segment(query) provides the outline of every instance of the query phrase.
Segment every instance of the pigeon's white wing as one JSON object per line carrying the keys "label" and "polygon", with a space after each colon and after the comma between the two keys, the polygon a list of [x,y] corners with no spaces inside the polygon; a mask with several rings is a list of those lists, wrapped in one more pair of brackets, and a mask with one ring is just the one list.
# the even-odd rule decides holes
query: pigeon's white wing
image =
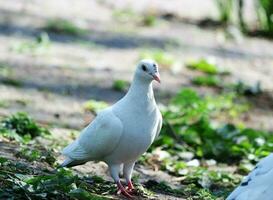
{"label": "pigeon's white wing", "polygon": [[162,123],[163,121],[162,116],[158,108],[158,115],[157,113],[159,121],[158,124],[157,128],[156,133],[155,139],[158,137],[162,127]]}
{"label": "pigeon's white wing", "polygon": [[231,193],[227,199],[228,200],[272,200],[273,198],[273,154],[270,154],[270,155],[260,161],[249,175],[245,177],[241,184]]}
{"label": "pigeon's white wing", "polygon": [[109,108],[99,113],[99,114],[81,133],[78,139],[65,148],[62,153],[71,159],[76,160],[92,160],[101,159],[112,152],[116,147],[120,140],[123,131],[123,127],[122,123],[118,117],[113,113],[111,108]]}

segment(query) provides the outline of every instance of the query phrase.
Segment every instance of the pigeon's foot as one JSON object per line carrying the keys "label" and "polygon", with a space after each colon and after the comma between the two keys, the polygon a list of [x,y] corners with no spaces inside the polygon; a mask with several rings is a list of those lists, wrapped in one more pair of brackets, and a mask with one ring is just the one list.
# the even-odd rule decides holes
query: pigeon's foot
{"label": "pigeon's foot", "polygon": [[121,183],[119,180],[117,183],[118,191],[118,195],[120,193],[127,197],[127,198],[132,199],[133,199],[133,196],[130,194],[128,192]]}
{"label": "pigeon's foot", "polygon": [[128,185],[126,188],[127,192],[132,195],[137,193],[131,181],[130,182],[129,180]]}

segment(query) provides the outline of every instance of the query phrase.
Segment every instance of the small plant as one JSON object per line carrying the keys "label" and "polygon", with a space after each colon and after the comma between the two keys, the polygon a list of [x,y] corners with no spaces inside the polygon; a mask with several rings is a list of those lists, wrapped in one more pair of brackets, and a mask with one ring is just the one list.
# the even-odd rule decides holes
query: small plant
{"label": "small plant", "polygon": [[39,145],[36,145],[32,147],[24,145],[23,145],[20,150],[20,151],[16,153],[16,156],[20,158],[23,158],[30,162],[36,161],[37,162],[45,162],[52,166],[53,166],[56,160],[52,150],[47,149]]}
{"label": "small plant", "polygon": [[142,18],[144,19],[142,20],[144,25],[147,26],[154,26],[156,23],[156,16],[149,14],[150,15],[146,15]]}
{"label": "small plant", "polygon": [[138,21],[140,17],[137,16],[136,13],[135,14],[132,10],[128,9],[124,9],[126,10],[114,10],[112,14],[115,20],[116,19],[118,21],[122,22],[137,21]]}
{"label": "small plant", "polygon": [[84,110],[91,112],[95,114],[96,114],[100,111],[108,107],[109,105],[107,103],[103,101],[90,100],[86,102],[83,105]]}
{"label": "small plant", "polygon": [[258,0],[258,4],[257,11],[260,24],[262,30],[263,30],[269,34],[273,34],[273,4],[272,0]]}
{"label": "small plant", "polygon": [[231,22],[231,18],[233,9],[233,0],[215,0],[216,5],[218,9],[219,15],[219,19],[222,23],[226,24],[230,22]]}
{"label": "small plant", "polygon": [[6,85],[12,86],[15,87],[21,87],[23,83],[16,79],[11,78],[7,77],[5,78],[3,78],[0,82]]}
{"label": "small plant", "polygon": [[[198,158],[215,159],[216,161],[229,162],[237,162],[247,158],[251,153],[254,162],[268,154],[273,150],[271,146],[272,138],[270,137],[270,133],[253,129],[243,128],[241,129],[232,124],[222,124],[215,126],[213,119],[216,119],[224,115],[233,118],[238,116],[239,114],[248,110],[248,106],[243,104],[241,105],[237,103],[238,97],[234,94],[225,94],[222,96],[216,96],[201,98],[195,91],[188,89],[184,89],[175,96],[171,102],[170,105],[161,109],[165,122],[159,139],[155,142],[154,146],[163,146],[165,150],[172,152],[176,149],[191,152]],[[259,140],[268,142],[266,143],[257,143]],[[184,146],[180,146],[178,143],[183,141]],[[245,140],[239,140],[243,138]]]}
{"label": "small plant", "polygon": [[43,29],[46,31],[55,33],[59,34],[76,35],[76,36],[86,34],[87,32],[87,30],[81,28],[76,25],[72,22],[64,19],[52,19],[48,21],[47,24]]}
{"label": "small plant", "polygon": [[220,80],[217,76],[213,76],[209,75],[210,76],[199,76],[195,77],[192,79],[192,83],[197,84],[195,85],[210,86],[220,86],[221,81]]}
{"label": "small plant", "polygon": [[207,59],[201,59],[197,61],[192,61],[186,64],[187,67],[194,70],[198,70],[205,73],[215,75],[213,74],[218,74],[219,72],[219,70],[217,66],[213,63]]}
{"label": "small plant", "polygon": [[13,139],[21,141],[27,141],[34,138],[38,136],[46,135],[50,134],[48,130],[44,128],[39,126],[36,122],[25,113],[20,112],[6,118],[1,121],[0,128],[0,133],[5,136],[10,138]]}
{"label": "small plant", "polygon": [[8,64],[4,63],[1,63],[0,61],[0,76],[7,77],[11,76],[12,75],[12,71],[10,66]]}
{"label": "small plant", "polygon": [[49,37],[47,33],[44,32],[37,36],[35,41],[28,41],[15,44],[11,47],[11,50],[18,53],[25,53],[40,54],[45,52],[49,47],[51,42],[50,41]]}
{"label": "small plant", "polygon": [[114,90],[121,91],[125,91],[127,88],[128,90],[129,84],[127,81],[122,80],[115,80],[112,87]]}
{"label": "small plant", "polygon": [[10,105],[8,101],[2,100],[0,100],[0,107],[5,108],[9,107],[9,105]]}

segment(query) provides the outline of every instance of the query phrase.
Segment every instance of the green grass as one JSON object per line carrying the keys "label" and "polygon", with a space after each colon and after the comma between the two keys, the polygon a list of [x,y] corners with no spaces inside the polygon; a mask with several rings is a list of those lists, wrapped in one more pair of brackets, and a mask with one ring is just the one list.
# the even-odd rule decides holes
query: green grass
{"label": "green grass", "polygon": [[0,62],[0,76],[7,77],[11,76],[12,74],[11,66],[7,65],[9,64],[3,63]]}
{"label": "green grass", "polygon": [[0,135],[18,141],[23,142],[27,142],[34,138],[38,136],[46,135],[50,134],[48,130],[47,129],[40,126],[30,117],[25,113],[21,112],[19,112],[15,114],[5,118],[1,121],[0,126]]}
{"label": "green grass", "polygon": [[225,24],[230,23],[232,19],[233,6],[233,2],[235,1],[231,0],[214,0],[218,10],[219,16],[219,21],[220,21]]}
{"label": "green grass", "polygon": [[117,91],[125,91],[127,90],[129,86],[129,82],[124,80],[115,80],[113,83],[112,88]]}
{"label": "green grass", "polygon": [[140,17],[136,15],[136,13],[129,9],[122,10],[118,9],[117,9],[115,10],[114,10],[112,14],[113,18],[120,22],[138,21],[140,18]]}
{"label": "green grass", "polygon": [[134,11],[129,9],[121,10],[117,9],[119,10],[114,10],[112,14],[114,19],[115,19],[120,22],[127,23],[134,23],[142,25],[149,27],[154,26],[157,24],[157,18],[155,15],[151,14],[139,14],[134,12]]}
{"label": "green grass", "polygon": [[[215,123],[214,119],[218,119],[222,116],[226,116],[226,119],[221,119],[225,121],[229,118],[238,117],[242,113],[248,110],[248,104],[236,103],[239,97],[233,94],[227,94],[202,98],[195,91],[188,89],[184,89],[175,96],[169,105],[162,110],[165,121],[159,140],[155,144],[155,146],[162,146],[167,150],[171,152],[175,151],[190,151],[198,158],[214,159],[220,162],[228,162],[237,163],[244,159],[247,159],[249,155],[252,155],[254,162],[267,155],[273,150],[273,139],[268,132],[246,128],[241,128],[229,123]],[[263,144],[255,142],[259,140],[268,142]],[[184,145],[179,145],[179,141],[183,142]],[[244,140],[238,140],[243,137],[244,137]]]}
{"label": "green grass", "polygon": [[208,74],[214,75],[219,73],[219,70],[217,66],[213,63],[206,59],[200,59],[200,60],[188,62],[186,65],[189,69],[197,70]]}
{"label": "green grass", "polygon": [[[99,184],[100,186],[103,184],[96,182],[90,184],[85,181],[84,178],[80,178],[69,170],[63,169],[59,169],[54,173],[43,173],[36,175],[31,174],[31,169],[25,169],[19,165],[15,165],[10,161],[4,158],[3,157],[0,161],[5,164],[0,170],[0,181],[2,186],[0,189],[0,199],[9,199],[11,198],[20,199],[68,199],[73,198],[86,200],[91,199],[113,199],[107,197],[92,193],[91,191],[95,188],[99,189]],[[106,187],[108,193],[110,188],[114,186],[109,184],[96,191],[105,192]],[[17,169],[17,173],[13,173],[13,169]]]}
{"label": "green grass", "polygon": [[12,86],[15,87],[21,87],[23,84],[21,81],[13,78],[8,77],[6,78],[2,78],[4,79],[0,80],[0,82],[6,85]]}
{"label": "green grass", "polygon": [[35,40],[31,41],[19,42],[12,45],[11,50],[12,51],[21,54],[44,54],[49,48],[51,44],[50,38],[49,37],[47,33],[44,32],[37,36]]}
{"label": "green grass", "polygon": [[87,101],[83,104],[83,107],[86,112],[87,111],[91,112],[95,114],[96,114],[100,111],[108,107],[109,105],[105,102],[103,101],[89,100]]}
{"label": "green grass", "polygon": [[0,100],[0,107],[2,108],[6,108],[10,106],[8,105],[10,105],[8,101],[4,100]]}
{"label": "green grass", "polygon": [[88,31],[84,29],[81,28],[75,24],[71,21],[70,21],[63,19],[55,18],[57,19],[53,19],[49,20],[48,21],[46,25],[43,29],[48,32],[51,32],[59,34],[64,34],[78,36],[83,35],[88,33]]}
{"label": "green grass", "polygon": [[192,79],[192,83],[196,85],[205,86],[219,86],[221,85],[221,81],[220,80],[217,76],[213,76],[209,75],[210,76],[197,76]]}
{"label": "green grass", "polygon": [[157,20],[156,16],[149,14],[148,14],[144,16],[142,20],[143,24],[146,26],[152,26],[156,25]]}
{"label": "green grass", "polygon": [[270,0],[258,0],[259,5],[257,9],[258,17],[260,23],[261,29],[270,34],[270,33],[273,34],[273,22],[272,18],[273,14],[273,2]]}

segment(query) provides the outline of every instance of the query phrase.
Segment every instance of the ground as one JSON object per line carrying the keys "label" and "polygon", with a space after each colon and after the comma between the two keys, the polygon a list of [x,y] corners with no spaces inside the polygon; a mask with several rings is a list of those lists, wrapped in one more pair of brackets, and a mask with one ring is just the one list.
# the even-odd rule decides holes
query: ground
{"label": "ground", "polygon": [[[197,3],[191,3],[184,1],[172,1],[171,5],[163,1],[156,1],[148,3],[144,1],[91,1],[85,0],[69,2],[64,0],[56,2],[52,0],[46,1],[29,0],[19,1],[6,1],[0,0],[0,62],[3,69],[0,74],[0,101],[5,106],[0,106],[0,114],[2,118],[18,111],[25,111],[40,123],[49,127],[55,138],[63,138],[68,143],[71,132],[77,132],[90,122],[95,115],[83,110],[83,103],[91,99],[100,100],[112,104],[122,97],[126,91],[117,91],[112,88],[113,82],[118,79],[130,81],[136,64],[143,52],[158,49],[164,50],[175,57],[177,64],[171,69],[160,65],[162,84],[154,84],[157,102],[166,103],[182,87],[194,87],[190,80],[197,74],[184,66],[190,60],[201,58],[210,58],[230,72],[229,81],[234,82],[241,80],[247,84],[254,85],[259,81],[265,94],[254,101],[255,106],[243,118],[244,123],[250,127],[272,131],[273,109],[273,86],[272,82],[273,72],[273,42],[265,39],[244,37],[240,34],[233,34],[231,26],[231,38],[220,28],[206,28],[197,26],[199,20],[205,17],[214,17],[218,15],[210,0],[204,1],[205,8]],[[89,31],[83,35],[72,35],[49,33],[50,41],[40,46],[27,46],[44,32],[43,28],[49,20],[55,18],[64,18]],[[161,171],[154,172],[154,168],[137,164],[135,173],[140,175],[140,183],[144,183],[147,179],[164,180],[174,187],[179,185],[179,179]],[[97,174],[110,181],[105,164],[101,163],[90,163],[74,168],[79,174]],[[134,16],[143,15],[147,11],[159,16],[172,12],[175,16],[169,21],[160,16],[154,26],[145,26]],[[199,94],[215,93],[215,90],[205,87],[198,87]],[[14,152],[5,147],[0,153],[14,158]],[[156,199],[177,199],[179,198],[156,193]],[[124,9],[130,10],[129,15],[129,20],[123,19]],[[60,155],[59,162],[64,159]],[[194,8],[191,13],[188,8]]]}

